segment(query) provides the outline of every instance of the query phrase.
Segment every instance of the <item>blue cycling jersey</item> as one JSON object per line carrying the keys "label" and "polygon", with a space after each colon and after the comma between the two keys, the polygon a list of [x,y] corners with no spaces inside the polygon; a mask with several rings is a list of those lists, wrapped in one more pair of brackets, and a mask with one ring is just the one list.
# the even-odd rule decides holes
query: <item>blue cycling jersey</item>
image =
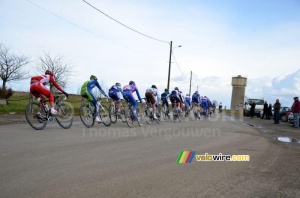
{"label": "blue cycling jersey", "polygon": [[208,107],[209,106],[208,101],[207,99],[202,99],[202,106],[204,107]]}
{"label": "blue cycling jersey", "polygon": [[196,93],[195,92],[192,96],[192,101],[198,104],[200,103],[200,94]]}
{"label": "blue cycling jersey", "polygon": [[114,85],[108,90],[111,91],[122,92],[122,88],[119,86]]}
{"label": "blue cycling jersey", "polygon": [[103,95],[107,97],[107,96],[101,87],[97,80],[90,80],[87,84],[87,89],[90,91],[96,86],[100,91]]}
{"label": "blue cycling jersey", "polygon": [[189,97],[185,97],[185,102],[189,104],[190,107],[191,105],[191,98]]}

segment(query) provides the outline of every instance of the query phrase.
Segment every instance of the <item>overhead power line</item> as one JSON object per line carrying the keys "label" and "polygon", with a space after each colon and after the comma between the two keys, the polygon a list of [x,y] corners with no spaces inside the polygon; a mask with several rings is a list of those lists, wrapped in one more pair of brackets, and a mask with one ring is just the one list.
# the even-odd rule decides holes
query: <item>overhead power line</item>
{"label": "overhead power line", "polygon": [[174,53],[172,51],[172,55],[175,61],[175,63],[177,67],[182,74],[183,75],[188,75],[184,73],[183,72],[180,68],[175,57]]}
{"label": "overhead power line", "polygon": [[167,43],[169,44],[170,42],[165,41],[158,39],[155,38],[142,33],[124,24],[113,18],[107,14],[97,8],[89,3],[87,1],[83,0],[84,2],[96,10],[109,18],[123,26],[137,33],[149,38],[160,42]]}
{"label": "overhead power line", "polygon": [[122,47],[135,52],[141,54],[145,56],[151,57],[151,58],[166,62],[169,62],[161,58],[152,56],[148,54],[135,50],[120,44],[114,41],[107,39],[100,35],[91,31],[76,24],[68,20],[67,20],[56,14],[38,5],[29,0],[24,0],[39,8],[45,11],[46,12],[50,13],[50,14],[55,16],[68,23],[71,24],[76,27],[96,36],[110,42],[114,44]]}

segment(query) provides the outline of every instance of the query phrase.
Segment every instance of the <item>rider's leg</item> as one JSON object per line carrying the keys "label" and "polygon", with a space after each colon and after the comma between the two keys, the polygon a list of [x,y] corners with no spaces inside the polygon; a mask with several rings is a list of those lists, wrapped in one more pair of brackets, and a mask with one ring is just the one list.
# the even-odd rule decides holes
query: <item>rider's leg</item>
{"label": "rider's leg", "polygon": [[94,111],[94,115],[96,119],[97,122],[101,122],[101,118],[99,116],[98,110],[99,108],[98,103],[96,99],[91,90],[89,90],[85,93],[87,93],[88,99],[93,104],[95,108]]}
{"label": "rider's leg", "polygon": [[51,112],[54,116],[55,115],[59,113],[54,109],[54,98],[50,90],[47,89],[42,86],[43,85],[38,84],[36,88],[37,91],[41,94],[49,98],[50,108],[51,108]]}
{"label": "rider's leg", "polygon": [[137,102],[136,101],[132,95],[133,94],[129,94],[128,96],[127,94],[127,97],[130,102],[133,106],[133,115],[136,120],[137,120],[137,115],[136,111],[138,108]]}

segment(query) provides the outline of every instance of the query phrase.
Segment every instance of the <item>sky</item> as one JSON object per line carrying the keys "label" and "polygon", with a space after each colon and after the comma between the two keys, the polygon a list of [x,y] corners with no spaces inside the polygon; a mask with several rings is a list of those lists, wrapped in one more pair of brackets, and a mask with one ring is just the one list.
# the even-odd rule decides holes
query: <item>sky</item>
{"label": "sky", "polygon": [[[93,8],[81,0],[0,0],[0,43],[11,49],[14,53],[29,56],[32,61],[26,68],[32,75],[36,75],[35,69],[37,56],[41,56],[45,51],[53,56],[62,55],[66,61],[74,66],[75,75],[69,78],[69,86],[65,89],[70,93],[77,93],[84,81],[88,79],[91,74],[96,75],[105,91],[116,82],[126,85],[131,79],[135,81],[142,95],[148,87],[155,83],[161,93],[167,87],[170,47],[170,40],[173,45],[172,55],[170,90],[176,86],[185,93],[189,93],[190,74],[192,70],[192,92],[198,90],[202,96],[207,96],[211,99],[220,102],[225,106],[230,107],[232,89],[230,80],[234,76],[241,75],[247,78],[246,96],[251,97],[262,98],[273,103],[278,97],[284,105],[290,106],[295,95],[300,95],[300,0],[294,0],[167,0],[163,1],[153,0],[85,0],[89,3],[111,17],[136,31],[133,31],[121,25]],[[29,80],[14,82],[7,84],[16,90],[29,91]]]}

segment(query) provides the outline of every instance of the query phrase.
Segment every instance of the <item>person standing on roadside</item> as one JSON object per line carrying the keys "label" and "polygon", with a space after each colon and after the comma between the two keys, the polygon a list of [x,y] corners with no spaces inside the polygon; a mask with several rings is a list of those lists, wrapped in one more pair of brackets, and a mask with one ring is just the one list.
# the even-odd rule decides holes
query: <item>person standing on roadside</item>
{"label": "person standing on roadside", "polygon": [[265,115],[267,120],[268,118],[268,106],[267,101],[265,101],[263,110],[263,114],[261,119],[264,119]]}
{"label": "person standing on roadside", "polygon": [[271,117],[273,116],[272,111],[272,104],[270,103],[268,107],[267,119],[270,120]]}
{"label": "person standing on roadside", "polygon": [[276,99],[276,101],[273,106],[274,110],[274,124],[279,124],[279,113],[281,105],[279,102],[279,99]]}
{"label": "person standing on roadside", "polygon": [[255,113],[255,109],[256,103],[255,102],[251,102],[250,104],[249,102],[250,108],[250,116],[252,120],[253,118]]}
{"label": "person standing on roadside", "polygon": [[300,102],[298,98],[299,97],[294,97],[294,102],[291,108],[293,115],[294,122],[293,127],[298,128],[299,128],[299,122],[300,106]]}

